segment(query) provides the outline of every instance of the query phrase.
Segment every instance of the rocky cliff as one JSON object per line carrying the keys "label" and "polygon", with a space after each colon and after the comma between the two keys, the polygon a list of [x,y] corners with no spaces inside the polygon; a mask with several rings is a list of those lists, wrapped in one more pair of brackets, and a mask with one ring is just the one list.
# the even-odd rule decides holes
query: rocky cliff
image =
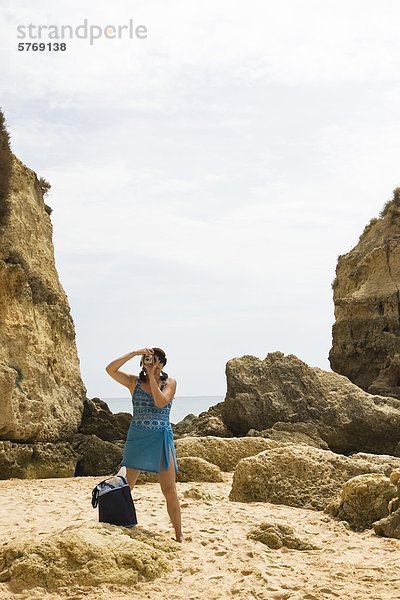
{"label": "rocky cliff", "polygon": [[[59,280],[55,264],[52,236],[51,209],[44,203],[42,187],[35,173],[10,153],[11,164],[8,185],[4,185],[7,174],[7,153],[5,133],[3,128],[0,160],[3,183],[0,187],[0,439],[8,442],[0,442],[0,478],[3,465],[7,463],[6,476],[10,476],[9,462],[18,462],[18,456],[35,455],[34,443],[40,443],[35,449],[47,442],[46,452],[52,451],[48,443],[62,445],[53,449],[71,457],[71,448],[66,448],[65,441],[70,440],[80,425],[86,389],[81,378],[75,336],[75,331],[68,300]],[[47,476],[57,476],[49,468]],[[52,463],[47,455],[47,466]]]}
{"label": "rocky cliff", "polygon": [[[360,452],[381,453],[400,456],[400,399],[368,394],[342,375],[309,366],[294,355],[285,355],[280,352],[272,352],[263,360],[253,356],[245,356],[229,360],[226,365],[227,393],[224,401],[195,417],[175,426],[175,432],[181,435],[218,435],[226,437],[226,429],[233,436],[261,436],[280,441],[303,443],[345,454]],[[210,422],[214,431],[210,434]],[[214,423],[219,422],[219,430]]]}
{"label": "rocky cliff", "polygon": [[335,321],[332,331],[332,347],[329,354],[331,369],[345,376],[367,392],[400,398],[400,204],[400,187],[393,191],[393,198],[385,204],[379,219],[372,219],[360,237],[356,246],[348,253],[339,257],[335,279],[332,285],[335,310]]}

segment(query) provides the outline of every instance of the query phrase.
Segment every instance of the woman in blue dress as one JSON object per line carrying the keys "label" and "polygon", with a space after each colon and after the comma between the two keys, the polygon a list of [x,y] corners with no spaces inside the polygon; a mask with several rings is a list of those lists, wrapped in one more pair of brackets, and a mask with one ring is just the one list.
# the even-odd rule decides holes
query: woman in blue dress
{"label": "woman in blue dress", "polygon": [[[157,473],[162,492],[166,500],[167,510],[175,531],[176,541],[184,542],[181,525],[181,512],[176,486],[176,473],[178,469],[174,445],[173,433],[169,418],[172,403],[176,390],[176,380],[170,377],[162,370],[167,361],[166,353],[160,348],[155,347],[136,350],[114,360],[106,366],[107,373],[114,379],[129,389],[132,399],[132,418],[125,443],[121,465],[126,467],[126,478],[132,490],[141,471],[145,471]],[[142,370],[138,376],[120,371],[120,366],[135,356],[141,356],[141,362]]]}

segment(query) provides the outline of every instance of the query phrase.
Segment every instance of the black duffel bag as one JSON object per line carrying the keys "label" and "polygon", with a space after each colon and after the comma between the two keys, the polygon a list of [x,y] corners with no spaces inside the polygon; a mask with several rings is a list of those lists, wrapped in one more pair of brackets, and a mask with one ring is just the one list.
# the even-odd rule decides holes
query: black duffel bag
{"label": "black duffel bag", "polygon": [[136,512],[131,493],[131,491],[126,478],[121,475],[115,475],[102,481],[96,485],[92,492],[92,504],[93,508],[99,507],[99,521],[127,527],[132,527],[137,524]]}

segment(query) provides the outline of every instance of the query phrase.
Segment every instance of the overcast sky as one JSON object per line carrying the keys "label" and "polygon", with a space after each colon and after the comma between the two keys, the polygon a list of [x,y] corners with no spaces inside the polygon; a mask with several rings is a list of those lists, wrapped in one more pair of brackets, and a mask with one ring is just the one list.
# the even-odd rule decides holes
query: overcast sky
{"label": "overcast sky", "polygon": [[[170,360],[166,370],[178,380],[177,395],[225,395],[225,362],[232,357],[250,354],[263,358],[273,350],[294,354],[309,364],[330,370],[328,359],[334,313],[331,287],[338,255],[351,250],[367,222],[378,213],[400,181],[400,65],[400,2],[355,0],[250,0],[233,2],[222,0],[122,0],[112,3],[101,0],[39,0],[34,3],[13,0],[1,11],[1,101],[17,156],[53,185],[46,201],[51,207],[57,270],[72,308],[82,375],[89,397],[126,397],[129,392],[105,373],[106,363],[145,344],[164,347]],[[147,39],[66,40],[66,52],[17,52],[17,25],[81,25],[86,17],[89,25],[146,25]],[[137,374],[138,358],[121,368]]]}

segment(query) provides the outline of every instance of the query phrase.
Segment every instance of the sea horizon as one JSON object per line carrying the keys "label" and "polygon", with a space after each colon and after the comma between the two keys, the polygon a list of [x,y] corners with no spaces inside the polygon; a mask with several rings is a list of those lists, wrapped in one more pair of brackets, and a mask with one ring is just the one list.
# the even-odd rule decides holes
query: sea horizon
{"label": "sea horizon", "polygon": [[[220,395],[214,396],[176,396],[173,400],[170,415],[170,419],[171,423],[176,424],[189,414],[193,414],[197,416],[202,412],[219,402],[223,401],[224,396]],[[100,399],[106,402],[112,412],[115,414],[119,412],[123,412],[132,413],[132,407],[131,398],[129,397],[118,397],[106,398],[101,397]]]}

